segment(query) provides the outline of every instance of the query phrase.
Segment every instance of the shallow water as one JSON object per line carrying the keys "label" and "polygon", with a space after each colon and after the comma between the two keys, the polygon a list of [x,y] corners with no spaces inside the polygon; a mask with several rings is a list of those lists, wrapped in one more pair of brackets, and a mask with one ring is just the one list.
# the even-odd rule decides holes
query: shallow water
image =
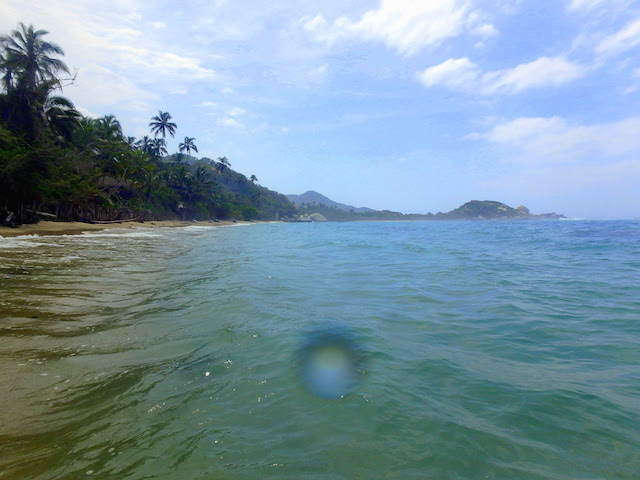
{"label": "shallow water", "polygon": [[[97,232],[73,236],[0,238],[0,478],[41,479],[212,479],[282,478],[286,479],[435,478],[468,479],[637,479],[640,472],[640,221],[568,221],[560,222],[464,222],[305,224],[265,224],[225,228],[199,227]],[[308,393],[297,373],[299,348],[308,332],[327,325],[348,331],[364,356],[355,390],[344,398],[328,399]]]}

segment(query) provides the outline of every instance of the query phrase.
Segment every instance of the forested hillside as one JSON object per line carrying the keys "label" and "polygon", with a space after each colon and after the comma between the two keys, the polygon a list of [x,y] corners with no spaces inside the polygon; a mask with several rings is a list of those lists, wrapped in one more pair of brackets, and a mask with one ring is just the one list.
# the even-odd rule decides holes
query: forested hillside
{"label": "forested hillside", "polygon": [[179,127],[168,112],[159,111],[149,119],[150,134],[138,139],[125,134],[113,114],[91,119],[79,113],[72,101],[61,95],[63,87],[71,85],[74,79],[63,60],[63,48],[48,40],[48,32],[20,23],[17,29],[0,37],[0,223],[29,223],[44,217],[64,220],[169,219],[210,219],[214,218],[271,219],[295,215],[296,208],[284,196],[256,184],[257,178],[252,175],[250,179],[232,170],[226,157],[196,159],[190,154],[198,152],[196,139],[185,135],[177,154],[167,157],[167,135],[174,137]]}

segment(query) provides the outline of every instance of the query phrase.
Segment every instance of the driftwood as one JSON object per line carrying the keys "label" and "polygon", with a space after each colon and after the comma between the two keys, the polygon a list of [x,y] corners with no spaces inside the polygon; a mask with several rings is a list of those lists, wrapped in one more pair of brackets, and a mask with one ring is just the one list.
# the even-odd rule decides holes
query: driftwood
{"label": "driftwood", "polygon": [[129,222],[133,222],[138,221],[145,215],[138,215],[140,216],[134,218],[128,219],[105,221],[89,220],[88,223],[97,224],[111,224]]}
{"label": "driftwood", "polygon": [[41,216],[51,218],[57,218],[57,215],[44,212],[36,211],[28,209],[25,209],[25,211]]}
{"label": "driftwood", "polygon": [[17,224],[12,220],[15,216],[14,212],[9,211],[8,213],[7,211],[7,215],[3,222],[3,226],[13,228],[17,228],[19,224]]}

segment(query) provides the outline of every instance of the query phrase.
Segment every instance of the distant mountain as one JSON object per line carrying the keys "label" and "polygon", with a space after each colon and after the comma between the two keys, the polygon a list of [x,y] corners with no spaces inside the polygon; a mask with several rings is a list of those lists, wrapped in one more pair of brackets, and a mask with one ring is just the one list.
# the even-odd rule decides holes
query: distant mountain
{"label": "distant mountain", "polygon": [[290,202],[300,207],[303,204],[311,205],[316,204],[336,208],[340,210],[358,212],[358,213],[375,211],[374,210],[366,207],[356,207],[336,202],[321,194],[315,191],[308,191],[300,195],[286,195]]}
{"label": "distant mountain", "polygon": [[314,191],[308,191],[301,195],[286,195],[290,202],[296,205],[299,214],[307,214],[320,213],[329,221],[387,220],[516,220],[549,220],[567,218],[563,215],[554,213],[537,214],[531,214],[528,208],[521,205],[516,208],[511,207],[503,203],[495,201],[484,201],[472,200],[449,212],[444,212],[421,214],[404,214],[387,210],[378,211],[367,208],[357,208],[336,202]]}

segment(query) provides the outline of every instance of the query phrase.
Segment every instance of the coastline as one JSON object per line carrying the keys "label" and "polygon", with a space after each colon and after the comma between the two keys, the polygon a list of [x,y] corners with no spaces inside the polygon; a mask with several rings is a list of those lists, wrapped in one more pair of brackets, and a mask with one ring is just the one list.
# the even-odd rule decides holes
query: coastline
{"label": "coastline", "polygon": [[191,221],[184,221],[170,220],[165,221],[126,222],[109,224],[95,224],[80,222],[65,222],[41,221],[35,224],[28,224],[22,225],[16,228],[4,227],[0,227],[0,237],[13,237],[25,235],[37,235],[41,236],[56,235],[71,235],[80,234],[84,232],[112,229],[158,228],[159,227],[182,227],[198,225],[203,226],[228,226],[242,224],[258,223],[259,222],[239,221],[235,222],[231,221],[201,221],[197,222]]}

